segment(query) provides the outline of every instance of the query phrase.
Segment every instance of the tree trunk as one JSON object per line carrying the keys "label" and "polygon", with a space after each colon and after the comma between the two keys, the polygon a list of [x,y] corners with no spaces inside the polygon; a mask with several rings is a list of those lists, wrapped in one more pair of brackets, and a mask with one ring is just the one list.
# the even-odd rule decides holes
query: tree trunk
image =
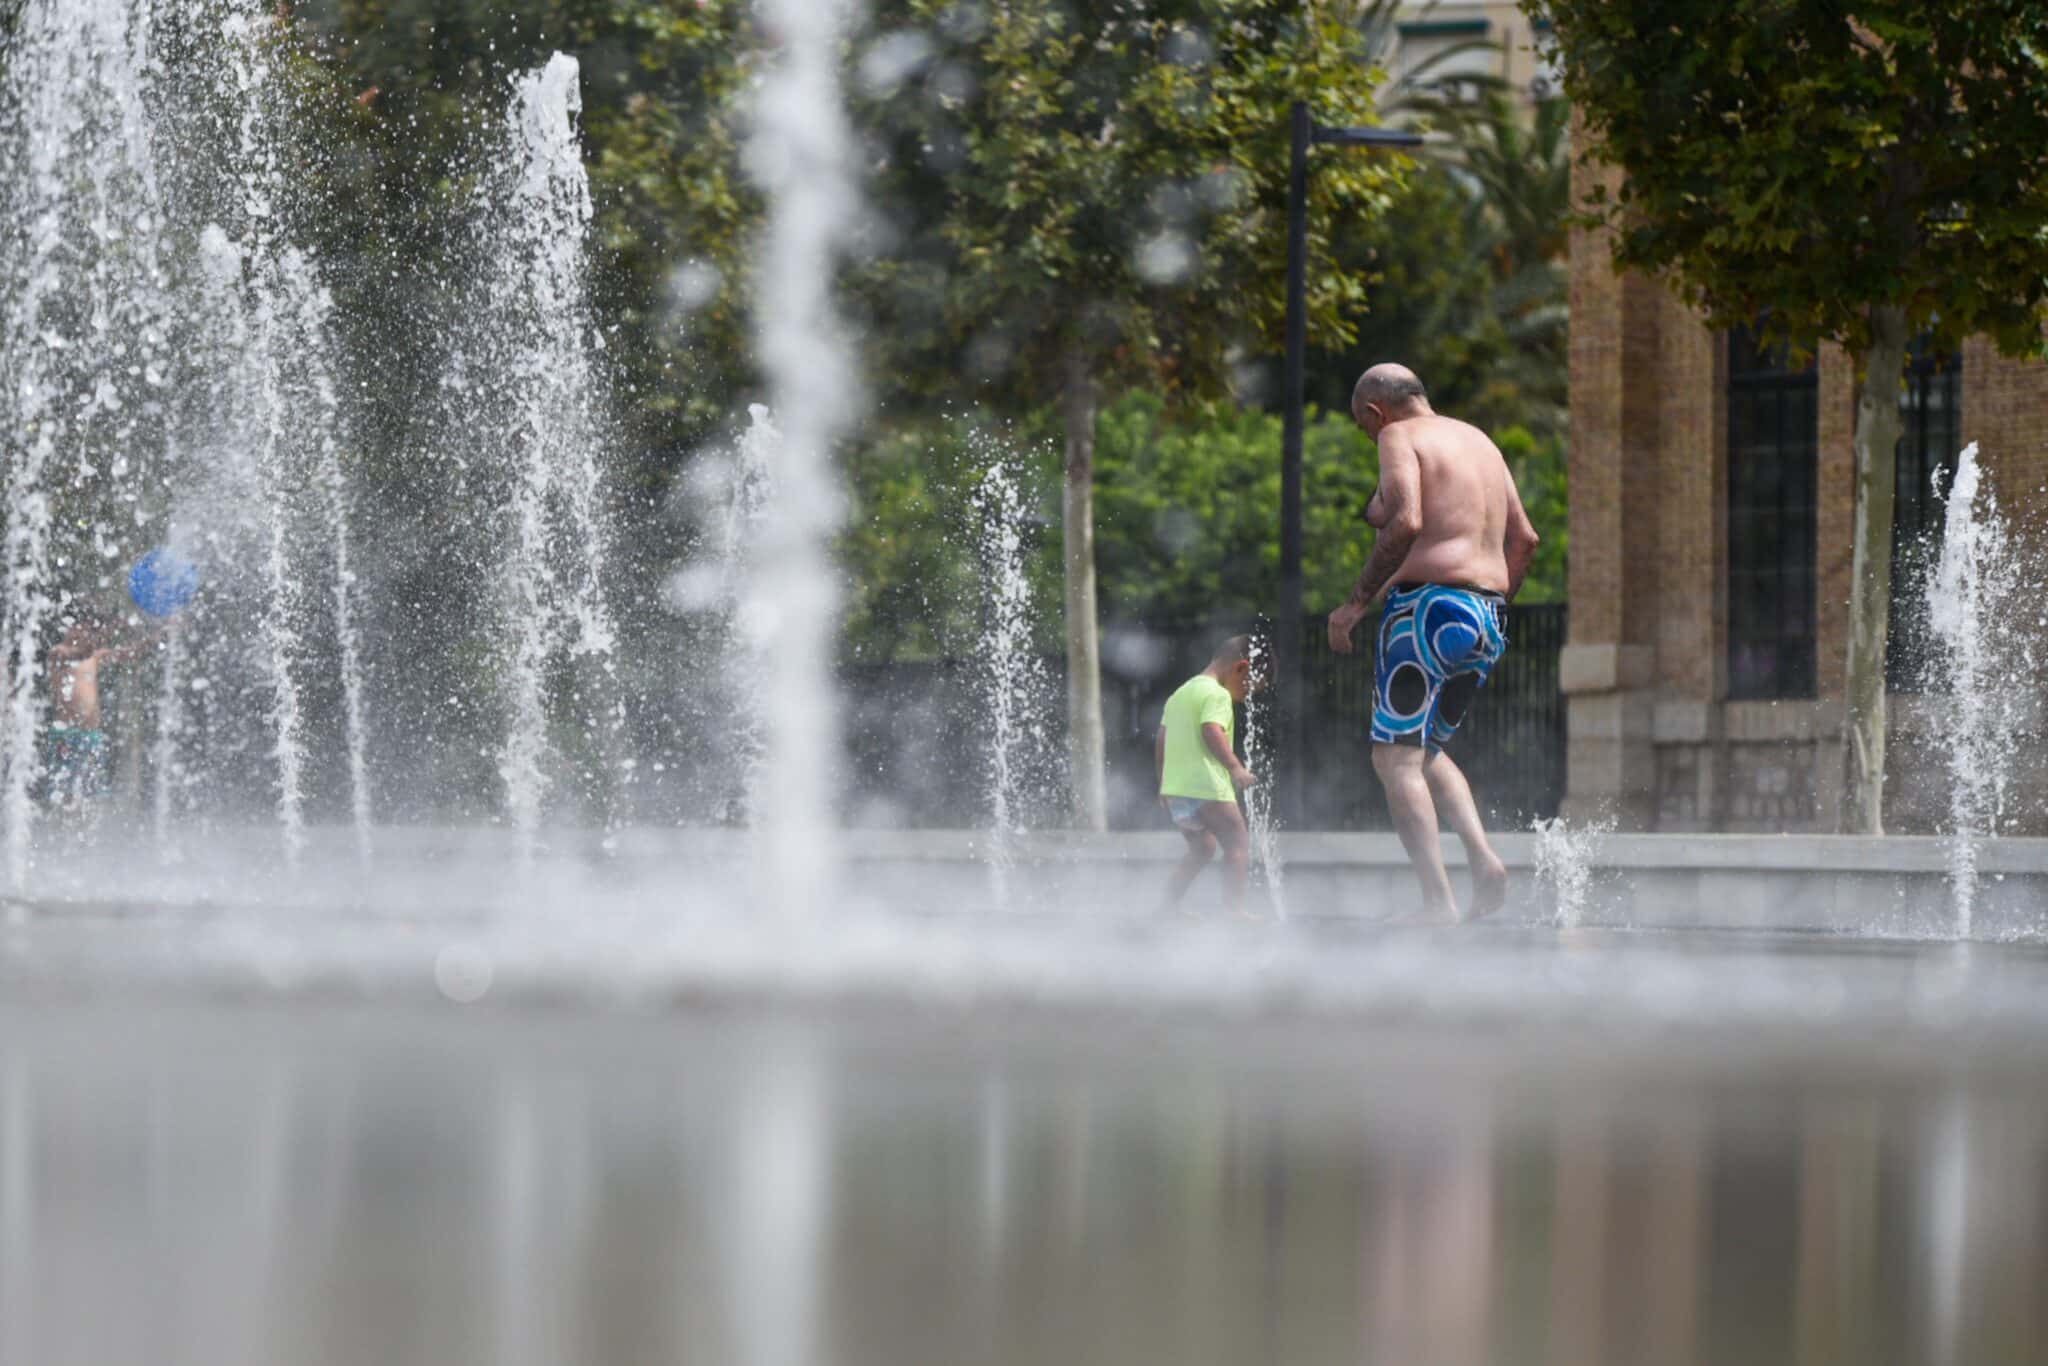
{"label": "tree trunk", "polygon": [[1069,748],[1074,821],[1078,828],[1094,831],[1106,830],[1105,749],[1101,701],[1092,489],[1095,432],[1099,395],[1084,352],[1077,346],[1068,353],[1062,398],[1066,456],[1063,505],[1065,610],[1067,649]]}
{"label": "tree trunk", "polygon": [[1856,413],[1855,442],[1856,487],[1853,532],[1853,560],[1846,675],[1845,758],[1847,772],[1840,826],[1844,833],[1881,834],[1885,769],[1887,642],[1892,572],[1892,550],[1896,488],[1896,448],[1901,432],[1900,389],[1907,343],[1905,314],[1902,308],[1885,306],[1871,309],[1871,341]]}

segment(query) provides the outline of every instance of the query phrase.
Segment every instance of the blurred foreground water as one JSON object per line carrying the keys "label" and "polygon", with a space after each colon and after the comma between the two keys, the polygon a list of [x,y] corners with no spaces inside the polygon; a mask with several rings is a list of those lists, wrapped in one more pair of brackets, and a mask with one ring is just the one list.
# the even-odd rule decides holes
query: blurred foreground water
{"label": "blurred foreground water", "polygon": [[[1890,944],[1789,936],[1296,928],[1290,942],[1334,976],[1410,983],[1339,1006],[1275,994],[1236,1008],[1099,1001],[1056,1011],[963,970],[836,992],[579,977],[573,951],[517,971],[427,921],[346,929],[348,972],[282,968],[235,928],[15,912],[0,966],[0,1360],[6,1363],[965,1362],[2016,1362],[2043,1359],[2048,1299],[2048,955],[2036,947]],[[1161,962],[1216,934],[1213,958],[1257,974],[1262,935],[1184,924],[1061,935],[1060,955]],[[969,933],[934,955],[968,963],[984,950]]]}

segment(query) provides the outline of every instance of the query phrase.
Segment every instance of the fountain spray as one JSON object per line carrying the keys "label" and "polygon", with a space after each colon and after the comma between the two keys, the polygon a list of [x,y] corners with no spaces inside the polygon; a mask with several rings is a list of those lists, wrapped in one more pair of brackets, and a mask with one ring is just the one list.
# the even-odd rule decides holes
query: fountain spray
{"label": "fountain spray", "polygon": [[[8,268],[0,288],[1,462],[5,462],[5,529],[0,545],[5,602],[0,602],[0,657],[4,657],[6,714],[0,733],[0,808],[8,883],[18,893],[29,877],[44,711],[39,651],[49,624],[68,604],[52,568],[75,549],[60,546],[59,508],[85,496],[102,473],[142,481],[141,458],[161,389],[166,287],[155,249],[163,218],[153,124],[143,98],[153,63],[156,7],[136,0],[32,0],[18,11],[0,85],[0,161],[11,169],[0,189],[0,226]],[[77,558],[101,560],[114,546],[96,521]]]}
{"label": "fountain spray", "polygon": [[[604,675],[607,695],[615,694],[613,625],[603,595],[607,537],[601,511],[602,379],[593,357],[601,351],[588,298],[587,251],[593,208],[575,122],[582,108],[577,60],[557,52],[544,67],[514,80],[500,173],[486,186],[476,250],[487,269],[476,332],[476,373],[489,381],[459,387],[479,404],[466,418],[511,468],[503,611],[509,630],[509,719],[498,766],[523,859],[532,857],[548,785],[548,673],[561,661],[593,656]],[[616,706],[606,705],[598,732],[617,751]]]}
{"label": "fountain spray", "polygon": [[1927,606],[1930,629],[1951,698],[1940,737],[1948,771],[1950,811],[1949,863],[1958,937],[1971,936],[1979,887],[1979,855],[1982,842],[1998,833],[2022,734],[2037,720],[2028,710],[2039,705],[2036,688],[2025,682],[2040,679],[2039,631],[2014,628],[2030,612],[2038,613],[2039,585],[2028,583],[2024,562],[1979,464],[1977,444],[1965,447],[1946,491],[1937,489],[1945,504],[1943,539],[1929,586]]}
{"label": "fountain spray", "polygon": [[1031,791],[1044,791],[1048,778],[1042,756],[1050,682],[1036,648],[1037,617],[1025,561],[1028,512],[1021,470],[1000,450],[972,493],[972,509],[982,586],[982,619],[977,664],[978,686],[986,721],[990,833],[986,855],[996,904],[1009,904],[1009,876]]}
{"label": "fountain spray", "polygon": [[[1261,780],[1243,794],[1254,860],[1263,871],[1268,897],[1275,917],[1285,918],[1284,871],[1278,848],[1278,822],[1273,809],[1274,775],[1268,771],[1265,749],[1272,720],[1271,704],[1264,699],[1269,695],[1255,684],[1245,704],[1244,762]],[[1263,635],[1254,635],[1251,651],[1252,675],[1255,681],[1271,679],[1271,645]]]}
{"label": "fountain spray", "polygon": [[763,702],[765,746],[758,873],[763,903],[788,916],[806,915],[821,905],[838,859],[833,798],[838,789],[839,719],[830,668],[840,596],[828,546],[844,512],[832,448],[856,417],[860,387],[851,343],[832,299],[838,264],[861,206],[853,174],[857,153],[840,88],[840,47],[854,8],[847,0],[760,0],[759,13],[776,47],[758,91],[749,168],[769,199],[768,223],[758,268],[758,347],[782,435],[772,500],[757,526],[759,541],[749,555],[744,614],[759,637],[768,666]]}

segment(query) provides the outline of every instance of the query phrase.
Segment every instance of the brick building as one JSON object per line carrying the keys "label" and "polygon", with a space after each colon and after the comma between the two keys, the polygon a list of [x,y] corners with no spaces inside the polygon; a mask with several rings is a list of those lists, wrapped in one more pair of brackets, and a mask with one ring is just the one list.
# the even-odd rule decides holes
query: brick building
{"label": "brick building", "polygon": [[[1656,281],[1613,271],[1604,234],[1578,230],[1571,243],[1571,461],[1570,630],[1559,673],[1569,700],[1568,813],[1613,815],[1623,829],[1789,831],[1834,829],[1843,779],[1841,720],[1850,585],[1855,379],[1842,351],[1827,347],[1812,366],[1795,370],[1739,334],[1717,334]],[[2033,534],[2048,526],[2048,366],[2002,358],[1988,342],[1974,338],[1954,358],[1917,353],[1903,397],[1907,429],[1899,453],[1901,546],[1895,586],[1909,581],[1917,531],[1942,515],[1927,478],[1973,440],[2002,505]],[[1886,829],[1933,830],[1947,798],[1930,748],[1944,709],[1920,694],[1911,607],[1895,604]],[[2040,834],[2048,807],[2048,763],[2024,773],[2026,826]],[[1580,167],[1576,192],[1596,172]]]}

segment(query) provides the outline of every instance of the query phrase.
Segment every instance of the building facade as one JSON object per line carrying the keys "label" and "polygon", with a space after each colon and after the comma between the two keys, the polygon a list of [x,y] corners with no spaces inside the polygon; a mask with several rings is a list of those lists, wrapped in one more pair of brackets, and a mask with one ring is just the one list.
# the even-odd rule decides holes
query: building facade
{"label": "building facade", "polygon": [[[1743,334],[1718,334],[1657,281],[1614,271],[1605,232],[1577,230],[1571,244],[1570,630],[1559,673],[1569,704],[1567,812],[1637,830],[1827,831],[1836,828],[1844,778],[1842,723],[1851,561],[1856,375],[1842,350],[1825,347],[1813,365],[1793,367]],[[1929,487],[1967,442],[1980,442],[1984,472],[2011,518],[2048,550],[2048,366],[2003,358],[1988,342],[1973,338],[1956,357],[1916,352],[1903,403],[1887,794],[1887,830],[1936,830],[1948,799],[1936,752],[1947,707],[1923,687],[1916,560],[1943,514]],[[2031,833],[2047,833],[2048,763],[2022,769],[2015,805]],[[1598,171],[1576,170],[1575,199]],[[2048,690],[2048,679],[2014,682],[2014,686]]]}
{"label": "building facade", "polygon": [[1539,29],[1514,0],[1440,0],[1436,2],[1403,4],[1397,9],[1387,64],[1390,81],[1397,86],[1412,82],[1455,94],[1460,83],[1484,79],[1498,82],[1526,102],[1546,99],[1558,94],[1559,85],[1538,44]]}

